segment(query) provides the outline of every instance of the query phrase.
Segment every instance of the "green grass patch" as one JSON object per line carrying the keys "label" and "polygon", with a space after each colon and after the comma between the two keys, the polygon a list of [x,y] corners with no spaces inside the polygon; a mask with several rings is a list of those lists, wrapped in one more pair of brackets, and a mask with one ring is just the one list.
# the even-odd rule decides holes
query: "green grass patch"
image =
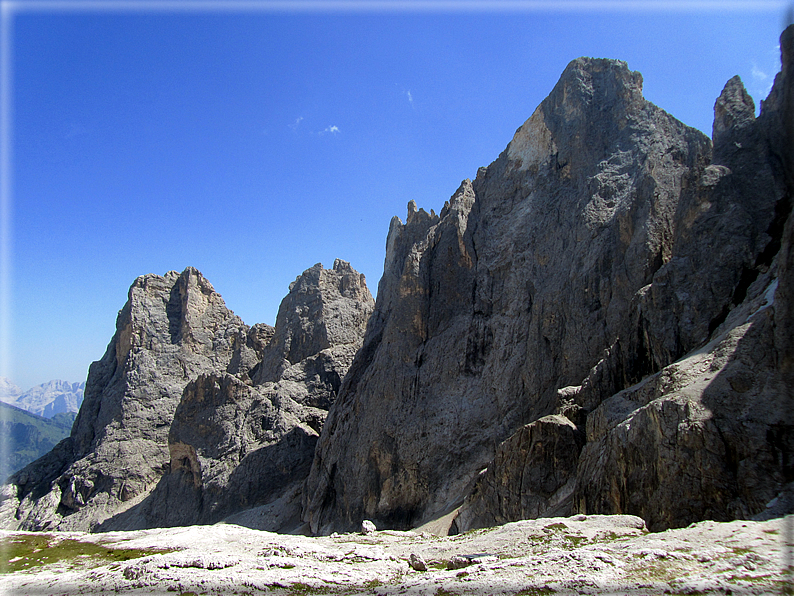
{"label": "green grass patch", "polygon": [[110,563],[121,562],[163,552],[173,552],[165,550],[123,549],[110,548],[97,544],[70,539],[59,540],[55,536],[44,534],[39,535],[13,535],[0,539],[0,573],[13,573],[60,562],[67,561],[76,566],[93,567]]}
{"label": "green grass patch", "polygon": [[331,594],[341,594],[346,593],[345,587],[319,586],[314,586],[300,582],[292,584],[287,588],[290,594],[309,595],[320,594],[324,595]]}
{"label": "green grass patch", "polygon": [[609,531],[605,533],[598,536],[598,539],[605,541],[614,541],[623,538],[624,536],[618,534],[613,531]]}
{"label": "green grass patch", "polygon": [[576,548],[580,547],[584,543],[588,542],[587,536],[573,535],[564,535],[564,539],[570,543]]}
{"label": "green grass patch", "polygon": [[744,574],[746,575],[732,575],[726,578],[726,581],[731,582],[743,581],[746,582],[753,582],[764,581],[773,579],[772,574],[754,575]]}
{"label": "green grass patch", "polygon": [[543,586],[541,587],[529,587],[522,590],[518,592],[516,592],[516,596],[548,596],[557,592],[549,586]]}
{"label": "green grass patch", "polygon": [[559,530],[566,530],[568,529],[567,525],[561,522],[556,522],[558,523],[554,523],[544,526],[543,530],[544,529]]}

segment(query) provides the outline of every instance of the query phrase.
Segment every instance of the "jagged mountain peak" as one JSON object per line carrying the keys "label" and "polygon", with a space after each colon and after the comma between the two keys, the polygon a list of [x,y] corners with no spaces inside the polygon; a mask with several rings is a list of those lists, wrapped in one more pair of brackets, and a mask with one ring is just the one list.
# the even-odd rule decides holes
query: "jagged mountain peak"
{"label": "jagged mountain peak", "polygon": [[[148,525],[176,519],[169,503],[158,506],[160,493],[152,493],[169,470],[177,478],[184,452],[191,452],[195,461],[218,459],[210,478],[199,477],[199,484],[217,482],[219,477],[235,483],[247,475],[242,470],[230,479],[217,471],[241,464],[239,448],[233,463],[201,442],[202,433],[216,421],[212,437],[228,435],[229,441],[250,450],[269,445],[263,454],[278,452],[295,463],[293,473],[306,473],[324,416],[360,343],[373,302],[362,275],[340,258],[329,271],[318,265],[306,271],[292,287],[281,311],[292,313],[292,318],[282,316],[275,329],[262,323],[249,328],[225,304],[210,282],[196,268],[140,276],[132,282],[126,303],[117,316],[116,331],[102,359],[91,364],[83,403],[70,435],[51,452],[19,472],[11,479],[16,486],[14,525],[30,529],[101,529]],[[302,468],[289,452],[294,443],[276,449],[281,434],[299,427],[303,431]],[[224,505],[209,505],[184,513],[186,520],[195,521],[230,509]],[[278,374],[273,379],[251,380],[255,373],[265,369],[277,361]],[[232,436],[244,427],[253,429],[253,439],[241,442]],[[271,433],[263,433],[262,418],[266,414],[273,417]],[[256,465],[272,471],[278,466],[266,456]],[[229,422],[250,415],[254,417],[244,425]],[[297,356],[296,363],[285,360],[285,355]],[[195,415],[204,420],[196,426]],[[314,305],[318,312],[305,312]]]}

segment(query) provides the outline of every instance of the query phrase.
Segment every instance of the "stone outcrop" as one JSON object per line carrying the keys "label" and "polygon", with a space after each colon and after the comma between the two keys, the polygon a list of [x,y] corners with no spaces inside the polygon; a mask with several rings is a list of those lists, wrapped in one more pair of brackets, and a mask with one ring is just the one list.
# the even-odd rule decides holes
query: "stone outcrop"
{"label": "stone outcrop", "polygon": [[[290,483],[305,479],[324,416],[360,342],[373,301],[360,274],[338,259],[331,271],[317,265],[297,279],[280,311],[276,328],[261,324],[249,328],[225,306],[222,298],[196,269],[142,276],[131,286],[127,303],[118,316],[116,332],[104,357],[90,367],[84,402],[69,437],[52,451],[11,478],[14,491],[4,496],[15,503],[13,520],[4,520],[4,526],[25,529],[79,529],[100,530],[213,521],[230,512],[271,500]],[[289,345],[316,349],[316,353],[302,353]],[[302,357],[293,364],[287,358],[296,353]]]}
{"label": "stone outcrop", "polygon": [[[635,295],[669,257],[676,207],[710,159],[709,140],[643,99],[640,76],[618,61],[581,58],[571,62],[550,95],[518,131],[502,155],[472,181],[465,181],[437,217],[410,205],[406,224],[394,220],[390,229],[384,271],[372,324],[321,438],[306,493],[306,518],[317,532],[349,528],[362,516],[392,526],[411,526],[458,506],[474,476],[492,460],[499,444],[524,425],[555,412],[560,403],[558,388],[580,385],[609,347],[634,334],[628,313]],[[622,379],[639,380],[650,365],[641,355],[624,364]]]}
{"label": "stone outcrop", "polygon": [[[714,143],[643,99],[641,76],[617,61],[581,58],[570,63],[552,92],[518,131],[499,159],[462,184],[438,216],[409,204],[407,221],[392,220],[376,307],[363,344],[324,427],[304,495],[304,518],[316,533],[353,529],[366,517],[382,527],[411,527],[441,516],[464,504],[452,528],[459,530],[544,514],[623,513],[642,515],[655,530],[709,517],[724,519],[754,515],[791,479],[792,423],[783,413],[791,402],[791,385],[781,381],[791,334],[780,326],[791,282],[784,281],[785,223],[791,210],[791,27],[783,36],[784,67],[758,118],[738,77],[729,81],[715,106]],[[527,443],[556,424],[550,435],[570,445],[564,449]],[[566,415],[571,424],[550,423],[554,414]]]}
{"label": "stone outcrop", "polygon": [[587,444],[581,458],[575,500],[579,511],[630,511],[643,517],[651,530],[679,526],[706,518],[724,520],[757,516],[794,477],[794,392],[791,375],[792,295],[794,280],[790,275],[794,220],[791,211],[794,188],[794,154],[792,150],[794,28],[790,27],[781,38],[783,68],[757,119],[750,99],[737,76],[729,81],[715,105],[714,158],[703,174],[694,202],[683,207],[672,260],[656,274],[640,300],[644,331],[656,361],[663,364],[685,351],[689,353],[649,378],[605,400],[587,417]]}
{"label": "stone outcrop", "polygon": [[[207,371],[187,384],[175,412],[168,436],[169,461],[166,473],[146,501],[104,523],[100,529],[107,530],[213,523],[243,510],[266,506],[288,494],[295,494],[308,474],[317,440],[328,410],[360,344],[374,303],[363,276],[339,258],[328,271],[319,263],[298,277],[280,306],[275,328],[256,326],[248,332],[252,349],[261,360],[246,372]],[[299,499],[293,496],[281,507],[280,516],[270,515],[256,525],[263,529],[289,531],[300,525]]]}
{"label": "stone outcrop", "polygon": [[549,415],[525,426],[500,445],[494,459],[481,474],[454,520],[450,533],[459,533],[461,528],[467,529],[491,527],[518,520],[557,516],[571,511],[571,500],[576,484],[578,458],[585,441],[582,431],[566,417],[559,415]]}
{"label": "stone outcrop", "polygon": [[642,98],[642,77],[621,61],[581,58],[571,62],[550,94],[518,130],[500,157],[463,182],[438,215],[409,202],[406,220],[392,219],[376,304],[350,264],[337,260],[330,271],[314,265],[294,281],[279,310],[276,326],[244,326],[196,270],[137,279],[105,357],[91,367],[82,408],[69,438],[13,477],[0,508],[6,527],[113,530],[234,520],[263,529],[294,532],[305,521],[314,533],[425,526],[455,532],[539,516],[640,515],[653,531],[706,519],[763,518],[788,512],[794,478],[794,215],[794,25],[781,37],[782,69],[759,115],[738,76],[728,81],[714,106],[712,140]]}
{"label": "stone outcrop", "polygon": [[173,271],[164,276],[148,275],[137,278],[130,288],[127,303],[119,313],[115,333],[104,356],[90,367],[82,406],[69,437],[48,454],[17,473],[12,479],[19,502],[15,514],[16,522],[21,529],[91,529],[145,495],[159,480],[168,461],[167,439],[169,427],[185,386],[206,370],[225,370],[247,328],[225,305],[221,297],[197,270],[189,268],[180,274]]}

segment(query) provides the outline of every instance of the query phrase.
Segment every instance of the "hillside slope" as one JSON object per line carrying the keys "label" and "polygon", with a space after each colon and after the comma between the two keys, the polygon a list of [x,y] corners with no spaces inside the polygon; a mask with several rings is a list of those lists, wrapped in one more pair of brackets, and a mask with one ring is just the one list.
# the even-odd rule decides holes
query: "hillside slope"
{"label": "hillside slope", "polygon": [[0,479],[5,480],[9,475],[49,452],[56,444],[69,435],[75,417],[75,413],[62,413],[49,418],[42,417],[5,403],[0,402],[0,408],[3,412],[0,416],[0,433],[7,442],[5,446],[7,450],[0,465]]}

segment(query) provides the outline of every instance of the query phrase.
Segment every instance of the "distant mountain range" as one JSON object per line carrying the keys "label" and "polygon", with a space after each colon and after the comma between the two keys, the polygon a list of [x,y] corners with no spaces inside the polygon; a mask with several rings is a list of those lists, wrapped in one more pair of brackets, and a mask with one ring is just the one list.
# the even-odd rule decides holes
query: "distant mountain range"
{"label": "distant mountain range", "polygon": [[75,418],[83,399],[85,382],[75,383],[59,380],[53,380],[24,391],[10,380],[0,376],[0,431],[8,440],[7,451],[0,460],[0,480],[4,478],[50,451],[56,444],[69,435]]}
{"label": "distant mountain range", "polygon": [[85,382],[73,383],[60,380],[53,380],[36,386],[24,392],[8,378],[0,377],[0,401],[45,418],[49,418],[62,413],[77,413],[83,400]]}

